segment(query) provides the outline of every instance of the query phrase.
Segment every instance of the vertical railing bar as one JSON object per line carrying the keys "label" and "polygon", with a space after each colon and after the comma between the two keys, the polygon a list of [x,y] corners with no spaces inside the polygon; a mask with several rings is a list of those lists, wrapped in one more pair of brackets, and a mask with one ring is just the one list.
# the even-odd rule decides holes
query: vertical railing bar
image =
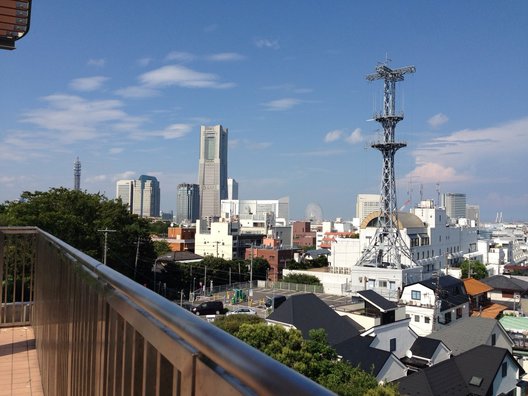
{"label": "vertical railing bar", "polygon": [[134,395],[134,388],[135,378],[136,366],[135,368],[136,360],[136,333],[135,328],[132,334],[132,355],[131,359],[132,359],[131,380],[131,394],[130,396]]}
{"label": "vertical railing bar", "polygon": [[156,396],[159,396],[160,392],[160,386],[161,366],[161,355],[159,351],[159,350],[156,349],[156,379],[155,388]]}
{"label": "vertical railing bar", "polygon": [[[0,284],[0,303],[6,303],[7,294],[5,294],[7,289],[8,282],[8,278],[6,275],[4,283],[4,274],[8,275],[7,274],[7,260],[5,259],[6,251],[6,243],[7,235],[2,233],[0,240],[0,279],[1,283]],[[1,315],[0,316],[0,323],[6,323],[5,313],[6,309],[5,308],[0,311]],[[4,271],[4,266],[6,266],[6,271]]]}
{"label": "vertical railing bar", "polygon": [[[19,255],[17,251],[16,250],[14,255],[13,272],[13,279],[12,298],[12,302],[11,319],[11,323],[14,323],[16,302],[16,287],[17,275],[18,259],[20,255]],[[16,244],[16,249],[18,249],[18,244]],[[19,239],[21,238],[16,238]]]}
{"label": "vertical railing bar", "polygon": [[120,395],[123,396],[125,391],[125,372],[126,364],[125,360],[126,360],[127,338],[127,330],[126,332],[127,323],[124,319],[123,322],[123,347],[122,352],[121,383],[121,390]]}
{"label": "vertical railing bar", "polygon": [[148,344],[147,340],[143,337],[143,357],[142,378],[142,395],[144,396],[148,396],[146,395],[147,375],[147,364],[148,348]]}

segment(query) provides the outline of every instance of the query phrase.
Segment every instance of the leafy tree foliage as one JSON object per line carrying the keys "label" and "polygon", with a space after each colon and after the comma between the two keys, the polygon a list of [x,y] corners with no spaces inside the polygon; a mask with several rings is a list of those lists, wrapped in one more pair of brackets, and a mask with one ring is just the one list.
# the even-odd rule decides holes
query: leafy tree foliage
{"label": "leafy tree foliage", "polygon": [[94,194],[62,188],[53,188],[46,192],[24,192],[18,201],[5,202],[0,208],[0,225],[11,226],[35,226],[57,237],[76,248],[97,259],[102,260],[104,249],[104,233],[100,231],[105,229],[116,230],[107,234],[107,264],[111,267],[128,276],[133,278],[136,256],[136,244],[139,238],[142,242],[138,261],[136,278],[139,282],[147,283],[151,276],[151,267],[155,258],[153,246],[149,236],[148,222],[130,213],[127,207],[119,200],[109,200],[100,193]]}
{"label": "leafy tree foliage", "polygon": [[263,323],[265,320],[256,315],[229,315],[227,316],[222,316],[215,318],[214,324],[218,327],[231,334],[232,335],[236,336],[239,330],[241,325],[246,324],[254,324]]}
{"label": "leafy tree foliage", "polygon": [[269,326],[265,324],[250,324],[244,323],[239,326],[239,330],[233,333],[238,338],[324,386],[341,395],[359,396],[366,395],[397,395],[399,391],[393,386],[379,386],[375,377],[368,373],[343,361],[337,360],[337,354],[333,348],[328,345],[325,332],[321,329],[310,330],[308,341],[303,339],[300,331],[292,329],[287,330],[280,326]]}
{"label": "leafy tree foliage", "polygon": [[319,279],[315,276],[303,274],[290,274],[285,276],[282,280],[285,282],[301,284],[315,285],[319,285],[321,284]]}
{"label": "leafy tree foliage", "polygon": [[153,246],[155,251],[156,257],[158,257],[170,252],[171,252],[171,249],[169,243],[164,240],[155,240],[157,241],[153,241]]}
{"label": "leafy tree foliage", "polygon": [[468,271],[471,270],[471,277],[475,279],[482,279],[487,277],[488,275],[486,268],[484,264],[477,260],[473,260],[469,261],[468,260],[464,260],[460,267],[461,271],[461,278],[468,278]]}
{"label": "leafy tree foliage", "polygon": [[166,237],[168,234],[168,227],[169,229],[170,222],[157,220],[159,221],[150,222],[149,225],[149,229],[150,233],[162,237],[160,236]]}

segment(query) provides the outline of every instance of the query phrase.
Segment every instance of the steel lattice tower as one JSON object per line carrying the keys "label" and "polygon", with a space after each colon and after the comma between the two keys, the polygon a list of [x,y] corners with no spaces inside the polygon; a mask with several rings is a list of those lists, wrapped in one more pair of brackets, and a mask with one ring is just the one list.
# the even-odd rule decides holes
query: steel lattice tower
{"label": "steel lattice tower", "polygon": [[401,268],[401,258],[402,254],[408,257],[412,263],[412,256],[409,249],[401,237],[398,227],[398,221],[394,164],[395,153],[401,148],[406,147],[405,143],[395,141],[395,125],[404,118],[402,113],[395,113],[396,82],[403,81],[405,74],[415,72],[415,66],[409,66],[393,70],[385,64],[381,64],[376,67],[376,73],[365,76],[368,81],[384,79],[384,95],[383,112],[374,115],[374,119],[383,126],[383,140],[370,145],[381,152],[383,157],[383,165],[381,181],[381,196],[379,221],[376,233],[369,246],[363,253],[357,265],[379,266]]}
{"label": "steel lattice tower", "polygon": [[81,170],[81,163],[79,159],[79,157],[77,157],[74,163],[74,169],[73,167],[74,175],[74,190],[78,191],[80,190]]}

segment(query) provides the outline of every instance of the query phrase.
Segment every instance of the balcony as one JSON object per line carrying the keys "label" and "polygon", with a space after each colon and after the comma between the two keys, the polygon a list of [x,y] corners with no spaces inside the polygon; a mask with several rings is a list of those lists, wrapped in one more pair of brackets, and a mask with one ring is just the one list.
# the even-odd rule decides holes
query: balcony
{"label": "balcony", "polygon": [[[31,227],[0,228],[0,261],[1,293],[0,325],[3,332],[28,329],[34,332],[34,344],[30,333],[27,343],[14,341],[2,346],[2,357],[11,355],[13,363],[19,346],[30,352],[34,345],[42,387],[35,383],[37,375],[30,374],[36,394],[59,395],[278,395],[286,394],[325,395],[331,392],[176,305],[45,232]],[[0,376],[4,376],[6,368],[0,364]]]}

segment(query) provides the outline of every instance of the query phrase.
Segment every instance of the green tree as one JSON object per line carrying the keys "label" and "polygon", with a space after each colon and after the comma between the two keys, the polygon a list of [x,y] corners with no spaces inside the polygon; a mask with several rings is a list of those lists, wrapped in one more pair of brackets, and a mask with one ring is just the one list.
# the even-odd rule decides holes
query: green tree
{"label": "green tree", "polygon": [[316,268],[327,267],[328,265],[328,259],[326,255],[320,255],[311,262],[311,266],[312,268]]}
{"label": "green tree", "polygon": [[256,315],[245,315],[230,315],[222,316],[215,318],[214,324],[218,327],[232,335],[236,336],[240,328],[244,324],[254,324],[263,323],[264,319],[261,318]]}
{"label": "green tree", "polygon": [[341,395],[359,396],[366,395],[390,396],[399,394],[395,386],[379,386],[375,376],[338,359],[337,354],[333,348],[328,345],[325,332],[321,329],[310,330],[309,340],[304,340],[300,331],[293,329],[287,330],[280,326],[269,326],[265,324],[250,324],[244,323],[239,326],[239,330],[233,333],[238,338],[267,354],[273,358],[326,387],[331,390]]}
{"label": "green tree", "polygon": [[[18,201],[5,202],[0,210],[0,225],[11,226],[35,226],[53,235],[98,260],[102,260],[104,251],[104,229],[116,230],[107,234],[107,264],[111,267],[132,278],[136,272],[136,280],[146,284],[151,277],[151,269],[155,256],[153,246],[149,236],[148,225],[147,221],[131,214],[126,206],[119,200],[109,200],[100,193],[94,194],[62,188],[53,188],[46,192],[23,192]],[[135,272],[136,256],[136,243],[139,238],[142,242],[140,252]]]}
{"label": "green tree", "polygon": [[301,284],[316,285],[321,285],[320,280],[316,276],[303,274],[289,274],[285,276],[281,279],[285,282]]}
{"label": "green tree", "polygon": [[170,222],[158,220],[159,221],[154,221],[149,223],[149,229],[150,233],[161,237],[166,237],[168,234],[168,230],[170,223]]}
{"label": "green tree", "polygon": [[167,253],[171,252],[170,244],[167,241],[163,240],[155,240],[157,241],[153,241],[153,245],[156,256],[157,257],[159,257]]}
{"label": "green tree", "polygon": [[488,275],[486,268],[484,264],[477,260],[464,260],[460,266],[461,272],[461,276],[463,279],[468,278],[468,271],[471,270],[471,277],[475,279],[482,279],[487,277]]}

